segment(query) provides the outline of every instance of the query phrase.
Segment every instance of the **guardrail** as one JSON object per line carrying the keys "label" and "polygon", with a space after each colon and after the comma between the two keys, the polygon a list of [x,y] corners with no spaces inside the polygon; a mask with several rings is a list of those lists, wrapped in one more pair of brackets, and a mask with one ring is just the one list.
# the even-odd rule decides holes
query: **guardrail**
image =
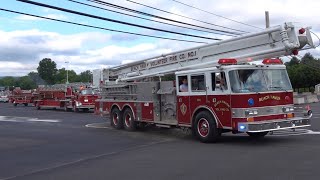
{"label": "guardrail", "polygon": [[300,94],[294,93],[293,101],[294,99],[294,104],[299,104],[314,103],[319,102],[320,94],[313,94],[309,92]]}

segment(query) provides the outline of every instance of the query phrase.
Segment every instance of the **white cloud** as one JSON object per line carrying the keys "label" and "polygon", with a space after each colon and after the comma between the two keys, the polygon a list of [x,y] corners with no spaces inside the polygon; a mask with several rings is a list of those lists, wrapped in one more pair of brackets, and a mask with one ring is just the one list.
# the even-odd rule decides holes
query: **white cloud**
{"label": "white cloud", "polygon": [[[66,67],[65,60],[69,61],[69,69],[73,69],[78,73],[85,70],[98,68],[120,64],[148,58],[159,55],[192,47],[198,46],[198,44],[148,38],[118,33],[113,35],[107,31],[78,33],[68,34],[60,34],[56,32],[51,32],[30,28],[30,30],[10,31],[0,31],[0,72],[0,76],[13,72],[19,74],[27,73],[36,69],[39,61],[43,58],[50,58],[57,63],[58,68]],[[306,0],[302,3],[296,0],[274,0],[264,1],[242,0],[237,1],[231,0],[202,1],[190,0],[186,3],[215,14],[221,15],[241,22],[264,28],[264,13],[267,9],[270,14],[271,25],[278,25],[288,21],[298,22],[302,25],[313,26],[313,30],[320,36],[320,27],[317,21],[320,19],[320,15],[317,13],[320,2],[316,1]],[[161,0],[147,0],[140,3],[146,4],[161,9],[211,23],[251,32],[259,30],[247,26],[187,7],[173,1]],[[169,18],[212,28],[216,27],[174,15],[154,10],[125,1],[113,0],[109,2],[130,8]],[[155,23],[144,21],[146,26],[167,29],[194,34],[194,31],[189,31]],[[46,17],[65,20],[74,18],[60,14],[50,10],[43,11],[42,14],[47,14]],[[142,33],[175,38],[183,38],[178,36],[160,34],[155,31],[141,29],[138,33]],[[14,18],[25,21],[35,21],[39,22],[40,19],[21,15]],[[85,22],[88,24],[93,24],[90,18],[84,19],[79,18],[79,22]],[[320,56],[319,49],[310,51],[317,57]],[[200,34],[212,37],[222,37],[212,34]],[[78,9],[78,11],[89,13],[88,9]],[[106,28],[118,29],[119,27],[115,25]],[[141,24],[140,20],[134,19],[134,22]],[[122,30],[131,31],[131,28],[121,29]],[[61,24],[61,29],[66,27]],[[128,17],[128,21],[133,19]],[[111,16],[107,18],[115,18]],[[301,8],[304,6],[308,8]],[[192,39],[199,41],[199,39]]]}

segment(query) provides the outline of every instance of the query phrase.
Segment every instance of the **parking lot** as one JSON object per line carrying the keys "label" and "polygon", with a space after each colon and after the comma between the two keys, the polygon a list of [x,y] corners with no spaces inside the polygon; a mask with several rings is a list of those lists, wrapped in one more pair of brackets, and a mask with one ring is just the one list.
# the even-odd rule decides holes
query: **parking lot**
{"label": "parking lot", "polygon": [[31,106],[26,107],[22,106],[15,107],[8,103],[0,103],[0,179],[30,179],[34,180],[53,179],[90,179],[94,180],[99,179],[184,179],[292,179],[319,179],[320,175],[319,169],[320,165],[320,110],[319,103],[310,104],[313,111],[312,128],[277,132],[272,135],[268,135],[263,139],[255,140],[244,134],[224,134],[219,143],[209,144],[203,144],[194,139],[189,132],[178,129],[170,129],[150,128],[144,131],[132,132],[121,130],[115,130],[109,127],[108,119],[89,113],[81,113],[65,112],[61,110],[37,110]]}

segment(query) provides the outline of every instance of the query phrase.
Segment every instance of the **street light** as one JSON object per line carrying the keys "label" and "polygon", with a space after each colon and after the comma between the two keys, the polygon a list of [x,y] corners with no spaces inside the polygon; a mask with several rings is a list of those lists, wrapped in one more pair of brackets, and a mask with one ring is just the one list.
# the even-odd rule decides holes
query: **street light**
{"label": "street light", "polygon": [[67,75],[66,84],[69,84],[68,77],[68,67],[69,61],[65,61],[66,65],[67,63],[66,73]]}

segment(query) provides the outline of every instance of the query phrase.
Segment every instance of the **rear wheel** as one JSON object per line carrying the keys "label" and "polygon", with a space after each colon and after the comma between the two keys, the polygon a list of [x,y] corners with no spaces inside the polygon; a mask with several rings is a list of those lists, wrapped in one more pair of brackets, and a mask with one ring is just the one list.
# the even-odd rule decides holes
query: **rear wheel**
{"label": "rear wheel", "polygon": [[262,138],[268,134],[270,132],[267,131],[265,132],[254,132],[256,133],[251,132],[247,132],[247,133],[250,137],[257,138]]}
{"label": "rear wheel", "polygon": [[134,121],[134,117],[132,112],[131,109],[127,108],[127,110],[126,108],[123,114],[124,128],[127,130],[132,131],[136,130],[136,122]]}
{"label": "rear wheel", "polygon": [[17,106],[17,104],[14,100],[13,105],[16,106]]}
{"label": "rear wheel", "polygon": [[24,106],[28,106],[28,103],[24,103]]}
{"label": "rear wheel", "polygon": [[210,113],[206,111],[201,111],[203,112],[200,112],[196,115],[193,127],[194,135],[202,142],[207,143],[212,142],[216,142],[220,136],[220,134],[215,121],[211,114]]}
{"label": "rear wheel", "polygon": [[117,129],[122,129],[123,127],[122,113],[121,112],[118,108],[113,108],[110,115],[110,120],[111,126],[112,126]]}

